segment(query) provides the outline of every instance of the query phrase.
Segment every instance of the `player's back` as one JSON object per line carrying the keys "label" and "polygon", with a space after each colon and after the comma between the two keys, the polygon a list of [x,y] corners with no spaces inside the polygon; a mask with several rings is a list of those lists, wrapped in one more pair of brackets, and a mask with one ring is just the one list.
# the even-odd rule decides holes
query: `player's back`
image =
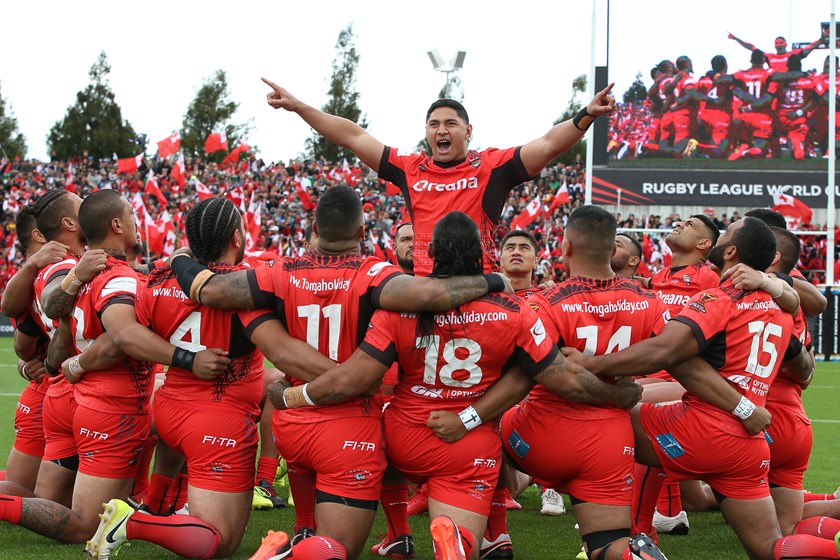
{"label": "player's back", "polygon": [[[165,384],[160,388],[161,393],[172,399],[192,402],[207,401],[224,404],[254,414],[259,414],[259,404],[262,394],[263,356],[247,338],[243,321],[248,322],[251,317],[268,312],[235,312],[210,308],[190,300],[180,287],[172,271],[167,269],[155,269],[150,274],[145,286],[138,294],[137,311],[137,321],[150,328],[163,339],[178,347],[195,352],[210,348],[221,348],[229,352],[230,364],[225,373],[211,381],[198,379],[192,372],[172,366],[167,370]],[[242,267],[215,266],[211,269],[219,275],[238,270]]]}
{"label": "player's back", "polygon": [[[373,257],[365,257],[355,253],[336,255],[323,255],[316,252],[311,252],[299,257],[286,259],[282,263],[276,262],[254,269],[253,273],[260,290],[272,292],[276,311],[291,336],[304,341],[331,359],[340,362],[348,359],[363,339],[371,317],[379,305],[379,291],[386,281],[402,272],[396,267]],[[333,406],[289,410],[282,413],[287,420],[296,419],[304,423],[313,418],[356,416],[362,413],[369,413],[369,399],[363,397]],[[296,384],[302,383],[293,377],[292,382]]]}
{"label": "player's back", "polygon": [[[621,350],[632,344],[653,336],[663,328],[669,317],[667,310],[658,297],[651,291],[642,289],[637,282],[617,276],[607,280],[599,280],[578,276],[574,277],[530,298],[531,304],[538,308],[550,335],[554,337],[558,346],[571,346],[587,355],[604,355]],[[628,411],[609,405],[597,405],[570,402],[538,385],[529,394],[529,406],[546,413],[556,413],[574,417],[604,418],[628,415]],[[605,381],[612,382],[614,378],[604,377]]]}
{"label": "player's back", "polygon": [[400,375],[391,404],[393,413],[407,423],[425,425],[430,410],[449,410],[457,412],[472,404],[501,377],[502,368],[511,361],[527,368],[548,358],[551,345],[541,321],[524,299],[500,294],[489,294],[452,310],[428,315],[426,328],[421,328],[421,317],[417,314],[378,311],[374,318],[372,327],[364,344],[367,349],[373,341],[377,347],[387,347],[390,339],[399,365]]}
{"label": "player's back", "polygon": [[[700,356],[714,367],[741,393],[761,407],[765,404],[768,391],[789,346],[793,329],[793,320],[791,315],[781,310],[769,294],[761,291],[745,291],[734,288],[728,279],[720,287],[699,293],[692,298],[681,314],[672,320],[686,323],[705,340],[700,341]],[[731,415],[716,408],[687,393],[683,400],[703,409],[734,424],[738,434],[743,431],[739,421]]]}

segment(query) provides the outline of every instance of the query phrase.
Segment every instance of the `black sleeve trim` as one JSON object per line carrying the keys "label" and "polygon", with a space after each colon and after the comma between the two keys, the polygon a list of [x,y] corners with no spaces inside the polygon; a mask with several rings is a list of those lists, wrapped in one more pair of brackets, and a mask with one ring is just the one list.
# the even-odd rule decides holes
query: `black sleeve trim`
{"label": "black sleeve trim", "polygon": [[248,325],[243,327],[243,330],[246,336],[250,339],[254,331],[257,327],[270,320],[275,319],[279,320],[276,314],[272,313],[266,313],[251,321]]}
{"label": "black sleeve trim", "polygon": [[252,298],[256,308],[274,308],[275,298],[275,294],[272,292],[265,291],[260,288],[256,275],[256,269],[251,268],[246,271],[246,275],[248,282]]}
{"label": "black sleeve trim", "polygon": [[100,311],[97,312],[97,315],[101,318],[107,308],[115,304],[122,304],[129,305],[134,308],[136,302],[134,298],[130,296],[124,295],[119,295],[121,296],[116,296],[107,301]]}
{"label": "black sleeve trim", "polygon": [[24,320],[17,323],[17,330],[23,334],[35,338],[37,338],[44,334],[41,328],[31,315],[27,315]]}
{"label": "black sleeve trim", "polygon": [[699,325],[691,319],[683,316],[677,316],[670,319],[684,324],[691,328],[698,342],[699,352],[703,352],[705,350],[709,343]]}
{"label": "black sleeve trim", "polygon": [[380,296],[382,291],[387,283],[395,277],[405,274],[396,270],[395,272],[389,275],[378,284],[370,293],[369,297],[372,305],[374,309],[380,309]]}
{"label": "black sleeve trim", "polygon": [[57,271],[48,277],[43,285],[48,285],[56,279],[65,277],[69,273],[71,269],[62,269]]}
{"label": "black sleeve trim", "polygon": [[371,344],[365,341],[364,341],[359,344],[359,349],[378,361],[386,367],[390,367],[396,360],[397,355],[394,342],[390,343],[387,348],[383,351],[377,348]]}
{"label": "black sleeve trim", "polygon": [[532,378],[539,374],[553,362],[559,352],[557,345],[552,345],[552,347],[548,354],[539,362],[535,362],[525,350],[517,346],[514,351],[517,362],[523,371],[527,375]]}
{"label": "black sleeve trim", "polygon": [[783,361],[786,361],[794,359],[798,356],[801,351],[803,346],[801,342],[795,335],[791,335],[791,337],[787,346],[783,359]]}

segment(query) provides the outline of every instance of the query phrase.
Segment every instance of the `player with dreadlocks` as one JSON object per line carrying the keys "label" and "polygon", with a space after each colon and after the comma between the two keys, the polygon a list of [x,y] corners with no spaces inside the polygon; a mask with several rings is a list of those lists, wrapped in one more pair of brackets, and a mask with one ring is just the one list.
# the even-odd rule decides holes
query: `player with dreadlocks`
{"label": "player with dreadlocks", "polygon": [[[402,374],[384,418],[384,441],[390,464],[416,482],[428,482],[432,534],[436,559],[457,560],[479,557],[477,542],[483,535],[501,464],[501,446],[493,416],[482,420],[471,405],[491,386],[500,380],[502,368],[513,358],[520,371],[506,375],[504,380],[530,388],[532,381],[521,373],[538,378],[550,376],[569,393],[580,392],[585,399],[629,397],[621,388],[604,384],[582,369],[567,367],[534,311],[525,300],[502,294],[489,294],[445,312],[400,313],[380,310],[374,314],[365,339],[350,358],[310,383],[285,390],[279,404],[292,408],[339,403],[377,387],[385,371],[396,361]],[[431,277],[442,278],[480,273],[484,263],[478,227],[465,213],[452,211],[435,226],[428,253],[434,261]],[[445,411],[458,412],[469,434],[453,444],[445,442],[427,425]],[[629,390],[631,403],[638,397],[638,391]]]}
{"label": "player with dreadlocks", "polygon": [[[189,474],[188,499],[190,513],[165,516],[136,515],[127,503],[116,499],[109,502],[98,533],[88,549],[99,558],[109,558],[127,540],[138,539],[156,543],[182,556],[193,558],[226,557],[232,555],[241,541],[251,508],[255,458],[259,440],[257,429],[263,392],[263,355],[254,344],[266,346],[283,338],[277,317],[265,310],[235,312],[212,309],[188,300],[169,268],[156,268],[150,273],[145,289],[139,292],[137,304],[138,321],[181,348],[196,352],[209,346],[224,348],[231,362],[221,374],[211,379],[200,379],[180,363],[169,368],[164,384],[155,395],[152,412],[158,434],[167,447],[186,457]],[[201,202],[187,214],[186,230],[191,250],[197,259],[220,275],[240,269],[245,247],[245,233],[241,216],[233,203],[224,198],[211,198]],[[309,352],[325,361],[329,361],[302,342],[293,340],[296,346],[281,345],[291,352]],[[156,465],[156,476],[165,479]]]}

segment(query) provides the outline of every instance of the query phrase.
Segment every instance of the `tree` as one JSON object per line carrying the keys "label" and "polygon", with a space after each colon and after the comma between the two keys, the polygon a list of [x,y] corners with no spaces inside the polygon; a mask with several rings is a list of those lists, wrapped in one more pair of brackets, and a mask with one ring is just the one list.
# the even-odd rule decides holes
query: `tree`
{"label": "tree", "polygon": [[108,76],[111,70],[106,54],[102,50],[89,72],[91,83],[76,95],[76,103],[68,108],[64,119],[54,124],[48,135],[48,145],[53,153],[53,157],[64,160],[87,153],[96,159],[111,158],[113,154],[123,157],[129,157],[145,150],[145,143],[137,135],[129,122],[122,118],[120,106],[116,103],[114,94],[108,82]]}
{"label": "tree", "polygon": [[[223,131],[226,133],[229,149],[233,149],[251,128],[250,122],[237,124],[230,122],[240,104],[232,100],[225,71],[219,69],[211,76],[205,79],[186,111],[182,124],[181,137],[182,141],[181,146],[185,153],[192,156],[205,157],[204,146],[205,141],[210,134]],[[205,159],[220,162],[226,154],[219,152],[214,154],[208,154]]]}
{"label": "tree", "polygon": [[[573,118],[583,108],[583,104],[580,100],[578,96],[586,93],[587,85],[587,75],[581,74],[572,81],[572,96],[567,107],[561,115],[553,124],[555,125],[559,123]],[[556,165],[560,163],[568,165],[578,158],[579,154],[582,158],[586,153],[586,140],[583,138],[568,150],[556,158],[550,165]]]}
{"label": "tree", "polygon": [[[367,128],[366,119],[358,105],[359,94],[355,89],[356,75],[360,57],[355,48],[355,36],[351,24],[340,32],[336,45],[337,53],[332,66],[332,75],[328,102],[320,108],[326,113],[340,116],[357,123],[363,128]],[[332,162],[340,162],[345,158],[351,161],[356,158],[352,152],[329,141],[315,132],[311,138],[307,139],[305,150],[308,157],[312,159],[322,159]]]}
{"label": "tree", "polygon": [[26,155],[27,149],[25,138],[18,130],[17,120],[9,107],[8,111],[6,105],[6,101],[0,94],[0,153],[11,160],[17,156],[23,159]]}
{"label": "tree", "polygon": [[623,99],[623,103],[643,103],[647,98],[647,89],[643,81],[641,72],[637,72],[635,80],[624,94]]}

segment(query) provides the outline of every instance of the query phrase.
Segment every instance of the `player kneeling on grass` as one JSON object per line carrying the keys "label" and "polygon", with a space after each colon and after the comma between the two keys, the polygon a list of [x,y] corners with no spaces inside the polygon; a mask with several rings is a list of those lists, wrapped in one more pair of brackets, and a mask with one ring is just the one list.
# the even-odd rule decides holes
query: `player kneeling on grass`
{"label": "player kneeling on grass", "polygon": [[[478,557],[479,549],[475,544],[483,535],[501,464],[501,444],[494,421],[483,424],[470,406],[492,385],[504,379],[513,386],[531,381],[526,375],[556,379],[555,386],[582,399],[615,401],[629,406],[639,398],[639,390],[631,384],[619,386],[605,384],[587,372],[564,361],[537,316],[525,300],[501,294],[489,294],[447,312],[400,313],[380,310],[374,314],[365,339],[348,360],[303,386],[285,389],[273,403],[281,409],[338,403],[375,389],[392,363],[398,362],[401,374],[390,405],[384,412],[385,448],[390,464],[416,483],[427,482],[435,559],[458,560]],[[462,212],[451,212],[435,226],[429,253],[434,260],[433,277],[480,274],[483,263],[479,232],[474,222]],[[438,438],[428,424],[444,411],[457,412],[471,432],[454,444],[447,443]],[[501,371],[512,360],[519,369],[501,377]],[[347,442],[353,445],[372,445],[365,442]]]}

